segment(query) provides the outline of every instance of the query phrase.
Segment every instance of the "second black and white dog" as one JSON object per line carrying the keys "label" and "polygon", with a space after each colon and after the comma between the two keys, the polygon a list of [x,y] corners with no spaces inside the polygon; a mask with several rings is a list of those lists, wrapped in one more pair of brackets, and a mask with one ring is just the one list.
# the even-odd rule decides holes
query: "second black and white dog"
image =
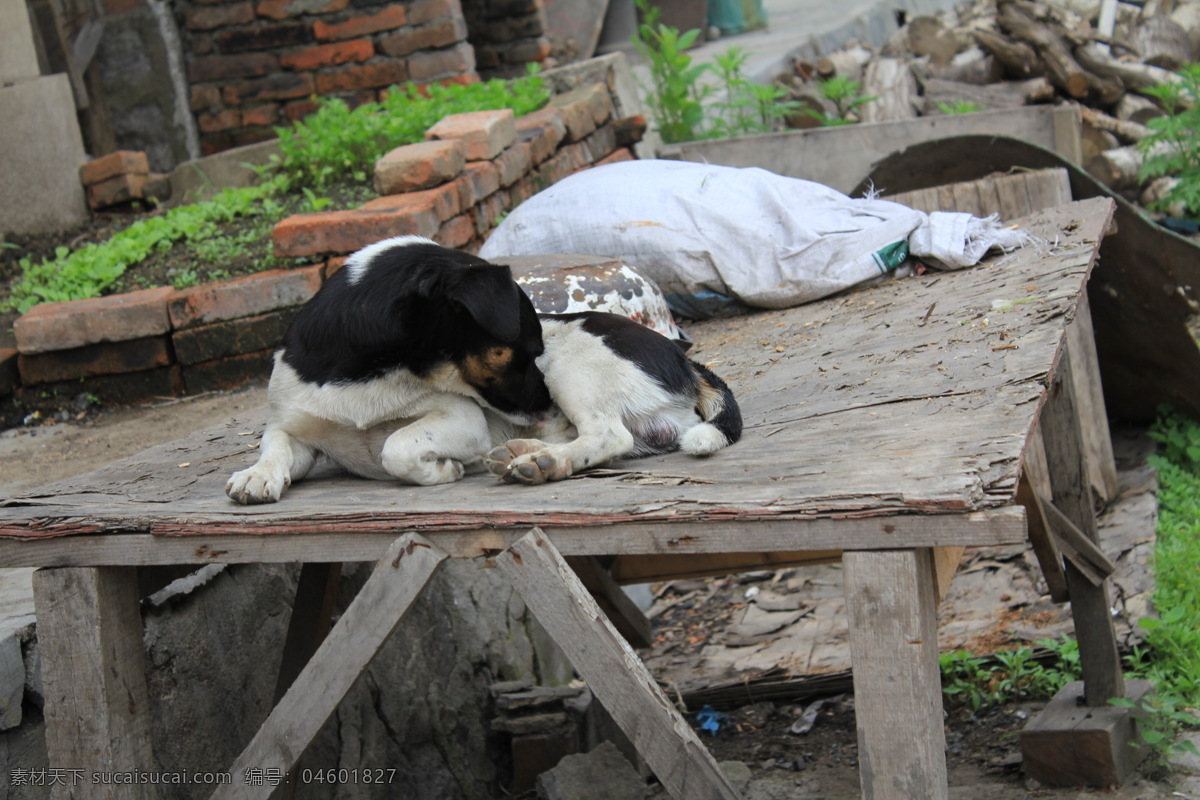
{"label": "second black and white dog", "polygon": [[527,297],[513,281],[509,269],[415,236],[387,239],[356,252],[298,314],[278,350],[268,390],[268,420],[256,464],[231,475],[225,492],[242,504],[278,501],[289,485],[305,476],[321,454],[360,477],[425,485],[456,481],[469,469],[486,467],[505,480],[532,484],[564,478],[578,470],[617,458],[678,449],[705,456],[739,439],[741,415],[729,388],[708,369],[687,359],[674,343],[626,318],[595,312],[539,319]]}

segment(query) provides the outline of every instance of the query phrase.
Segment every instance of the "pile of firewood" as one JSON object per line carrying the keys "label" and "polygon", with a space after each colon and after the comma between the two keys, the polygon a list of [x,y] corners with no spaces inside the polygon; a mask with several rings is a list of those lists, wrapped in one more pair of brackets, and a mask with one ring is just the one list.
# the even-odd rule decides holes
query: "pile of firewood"
{"label": "pile of firewood", "polygon": [[1200,57],[1200,0],[1147,0],[1136,3],[1111,0],[1060,0],[1054,3],[1025,0],[977,0],[949,13],[912,18],[877,51],[855,42],[814,62],[798,61],[792,75],[784,76],[802,110],[787,119],[792,128],[820,125],[817,116],[844,115],[821,90],[821,82],[838,75],[860,83],[860,96],[873,98],[848,112],[852,121],[881,122],[965,110],[1000,109],[1038,103],[1071,103],[1079,106],[1083,122],[1084,167],[1112,188],[1124,192],[1147,203],[1166,188],[1162,179],[1140,188],[1138,174],[1143,158],[1136,144],[1151,133],[1145,122],[1165,112],[1140,89],[1181,79],[1173,70]]}

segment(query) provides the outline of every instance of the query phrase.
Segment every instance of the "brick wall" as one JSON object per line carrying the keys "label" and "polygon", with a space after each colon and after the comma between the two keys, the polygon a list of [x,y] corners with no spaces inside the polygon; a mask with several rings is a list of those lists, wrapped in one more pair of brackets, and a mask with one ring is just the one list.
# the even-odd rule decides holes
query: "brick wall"
{"label": "brick wall", "polygon": [[527,62],[543,62],[551,53],[551,44],[546,34],[546,23],[543,0],[462,0],[462,6],[468,29],[468,38],[475,51],[477,69],[482,77],[511,77],[522,73]]}
{"label": "brick wall", "polygon": [[630,149],[646,129],[641,117],[614,118],[614,100],[604,83],[586,83],[554,98],[546,108],[517,119],[510,110],[474,112],[446,117],[427,132],[427,141],[395,149],[377,162],[374,179],[381,196],[357,209],[296,215],[279,222],[272,234],[277,255],[308,258],[312,266],[266,272],[184,290],[157,288],[108,297],[36,306],[14,323],[17,351],[0,351],[0,396],[12,394],[27,408],[57,409],[82,392],[96,395],[107,405],[236,386],[269,375],[272,351],[298,309],[353,250],[387,237],[405,234],[424,235],[450,247],[476,251],[500,217],[524,199],[580,169],[634,157]]}
{"label": "brick wall", "polygon": [[206,154],[274,137],[273,127],[299,119],[315,109],[313,95],[342,97],[352,105],[377,99],[386,88],[409,81],[419,84],[450,80],[476,81],[474,48],[467,40],[467,26],[458,0],[411,0],[402,3],[383,0],[181,0],[176,5],[187,53],[187,76],[202,149]]}

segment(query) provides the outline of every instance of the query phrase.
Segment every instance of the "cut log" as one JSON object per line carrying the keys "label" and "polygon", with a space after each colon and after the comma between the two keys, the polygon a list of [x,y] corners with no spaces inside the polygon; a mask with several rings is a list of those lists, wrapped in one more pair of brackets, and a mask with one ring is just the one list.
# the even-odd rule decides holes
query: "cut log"
{"label": "cut log", "polygon": [[916,118],[915,102],[917,98],[916,81],[905,60],[892,58],[880,58],[871,62],[864,75],[863,94],[873,99],[861,106],[861,122],[888,122]]}
{"label": "cut log", "polygon": [[941,19],[934,16],[919,16],[910,20],[907,25],[909,50],[917,57],[929,56],[933,65],[947,65],[970,44],[959,32],[945,27]]}
{"label": "cut log", "polygon": [[[1167,196],[1179,183],[1181,179],[1171,176],[1162,176],[1151,181],[1144,189],[1139,197],[1140,204],[1147,207],[1151,207],[1165,200]],[[1182,203],[1176,203],[1165,209],[1168,216],[1177,217],[1185,216],[1186,210]]]}
{"label": "cut log", "polygon": [[1127,94],[1113,107],[1113,116],[1120,120],[1137,123],[1144,126],[1149,120],[1165,116],[1165,112],[1151,100],[1141,95]]}
{"label": "cut log", "polygon": [[1105,45],[1091,43],[1075,49],[1078,63],[1094,74],[1119,80],[1131,91],[1167,83],[1182,83],[1182,77],[1168,70],[1146,64],[1119,60],[1114,57]]}
{"label": "cut log", "polygon": [[793,90],[789,98],[798,104],[796,110],[784,116],[784,122],[787,127],[795,129],[806,129],[819,127],[823,125],[822,119],[837,116],[837,109],[835,104],[821,93],[815,85],[810,85],[798,90]]}
{"label": "cut log", "polygon": [[1023,81],[1000,82],[982,86],[930,77],[925,81],[923,114],[939,113],[939,104],[971,103],[985,109],[1011,108],[1051,101],[1054,97],[1054,89],[1043,76]]}
{"label": "cut log", "polygon": [[871,51],[859,45],[834,52],[819,59],[816,64],[816,73],[820,78],[828,79],[838,75],[854,80],[861,80],[864,69],[874,56]]}
{"label": "cut log", "polygon": [[[1102,152],[1085,163],[1085,169],[1097,179],[1113,190],[1117,190],[1135,187],[1140,183],[1139,173],[1145,159],[1139,147],[1131,145]],[[1163,142],[1150,151],[1154,154],[1170,149],[1170,144]]]}
{"label": "cut log", "polygon": [[1192,45],[1187,32],[1183,27],[1170,18],[1160,16],[1147,19],[1135,28],[1131,37],[1131,44],[1139,53],[1142,61],[1149,65],[1171,70],[1177,69],[1181,66],[1194,60]]}
{"label": "cut log", "polygon": [[979,47],[974,46],[964,50],[953,57],[948,63],[940,64],[932,57],[925,73],[930,77],[981,85],[990,84],[1003,79],[1005,71],[1004,66],[991,54]]}
{"label": "cut log", "polygon": [[1084,163],[1088,163],[1102,153],[1119,147],[1120,143],[1116,135],[1109,131],[1084,124],[1081,128],[1081,141]]}
{"label": "cut log", "polygon": [[1083,105],[1077,105],[1084,127],[1111,133],[1117,138],[1126,143],[1134,143],[1152,134],[1153,130],[1146,126],[1135,122],[1119,119]]}
{"label": "cut log", "polygon": [[1033,48],[1022,42],[1011,40],[993,31],[976,30],[972,32],[977,43],[996,58],[1005,69],[1009,76],[1015,78],[1031,78],[1042,74],[1042,67]]}
{"label": "cut log", "polygon": [[1051,27],[1032,18],[1014,4],[1004,4],[999,7],[997,20],[1001,27],[1014,38],[1031,46],[1036,52],[1051,82],[1071,97],[1078,99],[1086,97],[1092,91],[1092,77],[1074,58],[1062,37]]}

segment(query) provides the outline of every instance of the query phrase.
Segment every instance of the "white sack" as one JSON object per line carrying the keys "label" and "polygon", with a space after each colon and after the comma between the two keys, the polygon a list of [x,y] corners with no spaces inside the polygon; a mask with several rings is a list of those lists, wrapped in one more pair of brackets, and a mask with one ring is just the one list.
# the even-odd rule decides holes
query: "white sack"
{"label": "white sack", "polygon": [[[760,168],[745,169],[670,160],[635,160],[583,170],[542,191],[513,210],[486,241],[479,255],[501,262],[504,256],[552,253],[584,253],[617,257],[640,268],[658,283],[676,313],[696,319],[743,305],[770,308],[788,307],[821,298],[890,271],[907,257],[912,233],[930,222],[926,214],[886,200],[850,198],[822,184],[780,176]],[[980,230],[996,231],[994,222],[951,213],[935,231],[926,229],[920,241],[937,244],[936,256],[948,255],[947,267],[976,263],[979,244],[993,241]]]}

